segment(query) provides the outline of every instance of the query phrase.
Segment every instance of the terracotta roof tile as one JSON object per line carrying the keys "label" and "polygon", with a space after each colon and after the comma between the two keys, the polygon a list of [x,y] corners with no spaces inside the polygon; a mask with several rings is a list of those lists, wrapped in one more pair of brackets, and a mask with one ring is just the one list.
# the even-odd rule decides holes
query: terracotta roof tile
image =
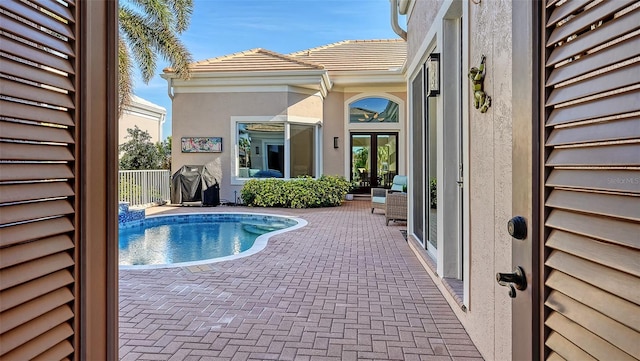
{"label": "terracotta roof tile", "polygon": [[401,39],[393,39],[389,40],[349,40],[288,54],[292,57],[306,62],[310,62],[323,65],[328,71],[347,71],[386,70],[402,67],[406,58],[406,42]]}
{"label": "terracotta roof tile", "polygon": [[262,71],[285,70],[316,70],[323,69],[322,65],[315,64],[304,60],[260,48],[245,51],[192,63],[190,66],[194,72],[216,72],[239,71]]}

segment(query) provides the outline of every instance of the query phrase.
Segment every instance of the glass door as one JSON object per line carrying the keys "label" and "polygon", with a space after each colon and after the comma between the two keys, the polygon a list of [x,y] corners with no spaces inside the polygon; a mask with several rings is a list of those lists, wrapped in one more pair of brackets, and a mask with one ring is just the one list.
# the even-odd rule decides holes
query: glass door
{"label": "glass door", "polygon": [[355,190],[356,193],[370,193],[370,187],[379,187],[390,188],[392,183],[393,178],[397,173],[398,155],[397,137],[397,133],[351,133],[351,180],[355,182],[357,186]]}

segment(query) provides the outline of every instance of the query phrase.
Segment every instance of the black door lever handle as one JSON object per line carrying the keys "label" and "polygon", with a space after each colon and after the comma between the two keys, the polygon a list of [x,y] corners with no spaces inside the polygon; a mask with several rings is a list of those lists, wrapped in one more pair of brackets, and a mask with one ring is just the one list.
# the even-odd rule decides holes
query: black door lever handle
{"label": "black door lever handle", "polygon": [[517,266],[513,273],[496,273],[496,280],[501,286],[510,287],[509,295],[512,299],[516,297],[516,289],[521,290],[526,289],[527,285],[526,277],[523,269],[519,266]]}

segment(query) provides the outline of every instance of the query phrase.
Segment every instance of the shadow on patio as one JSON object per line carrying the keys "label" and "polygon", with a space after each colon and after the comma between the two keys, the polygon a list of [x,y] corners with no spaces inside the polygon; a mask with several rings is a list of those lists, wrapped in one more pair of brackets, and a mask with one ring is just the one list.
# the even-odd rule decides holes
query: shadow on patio
{"label": "shadow on patio", "polygon": [[341,207],[300,210],[233,207],[198,208],[155,207],[147,213],[218,212],[256,212],[298,216],[310,222],[305,227],[272,237],[266,249],[253,256],[199,267],[144,270],[120,270],[120,359],[179,360],[443,360],[481,359],[480,355],[447,303],[403,238],[405,223],[391,223],[387,228],[384,215],[370,213],[370,201],[348,201]]}

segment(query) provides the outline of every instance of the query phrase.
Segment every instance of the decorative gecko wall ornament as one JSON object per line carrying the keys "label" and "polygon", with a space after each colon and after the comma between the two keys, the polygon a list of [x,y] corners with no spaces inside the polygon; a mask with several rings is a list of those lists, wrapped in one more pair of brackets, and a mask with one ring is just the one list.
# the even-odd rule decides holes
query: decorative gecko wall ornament
{"label": "decorative gecko wall ornament", "polygon": [[480,110],[481,113],[485,113],[491,105],[491,97],[486,94],[483,89],[483,83],[485,76],[485,67],[486,57],[482,54],[481,62],[479,67],[474,67],[470,69],[468,76],[472,83],[473,87],[473,97],[474,95],[473,103],[475,108]]}

